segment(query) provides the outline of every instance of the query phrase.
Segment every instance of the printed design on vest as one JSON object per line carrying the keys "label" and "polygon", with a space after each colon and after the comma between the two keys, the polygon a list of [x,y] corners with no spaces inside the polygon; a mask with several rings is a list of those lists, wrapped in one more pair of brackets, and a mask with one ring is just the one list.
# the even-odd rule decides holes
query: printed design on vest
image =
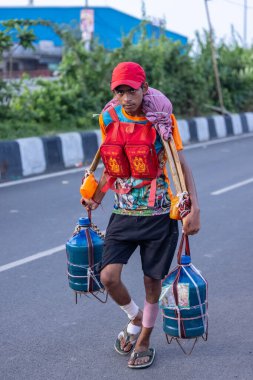
{"label": "printed design on vest", "polygon": [[108,164],[112,173],[113,171],[115,174],[120,173],[120,166],[115,158],[111,157],[109,157]]}
{"label": "printed design on vest", "polygon": [[136,172],[141,173],[145,173],[146,169],[146,167],[145,162],[144,162],[142,157],[135,156],[132,162],[133,162],[134,167],[136,171]]}

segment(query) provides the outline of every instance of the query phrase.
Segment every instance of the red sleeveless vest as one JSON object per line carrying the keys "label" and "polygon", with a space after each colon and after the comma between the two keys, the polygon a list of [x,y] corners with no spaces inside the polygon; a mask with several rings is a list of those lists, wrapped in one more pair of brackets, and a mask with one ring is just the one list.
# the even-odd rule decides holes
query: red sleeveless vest
{"label": "red sleeveless vest", "polygon": [[108,111],[113,121],[106,127],[106,138],[100,149],[101,156],[108,175],[115,178],[128,178],[131,176],[138,179],[153,179],[157,178],[159,169],[157,156],[154,144],[156,139],[156,132],[151,123],[143,124],[120,122],[118,116],[114,108],[112,108]]}

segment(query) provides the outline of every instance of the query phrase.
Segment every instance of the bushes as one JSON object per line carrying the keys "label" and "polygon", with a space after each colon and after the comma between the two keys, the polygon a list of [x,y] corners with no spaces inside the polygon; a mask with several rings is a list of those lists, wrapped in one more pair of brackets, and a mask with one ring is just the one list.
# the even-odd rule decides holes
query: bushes
{"label": "bushes", "polygon": [[[191,117],[207,113],[206,104],[218,106],[215,84],[212,69],[210,47],[206,33],[202,38],[196,35],[196,47],[194,51],[191,44],[184,46],[177,42],[172,42],[162,35],[158,39],[154,38],[148,39],[142,34],[138,43],[132,44],[133,33],[122,39],[122,47],[113,51],[107,51],[100,45],[93,41],[90,52],[85,50],[83,42],[74,34],[55,28],[65,42],[65,47],[62,61],[59,67],[59,75],[54,81],[38,80],[36,89],[31,91],[23,81],[14,86],[6,83],[0,83],[0,138],[14,138],[24,136],[39,135],[74,130],[83,130],[97,127],[98,121],[92,114],[99,114],[104,105],[112,96],[109,85],[112,70],[119,61],[135,61],[139,63],[145,68],[150,86],[160,89],[170,98],[173,104],[174,111],[178,117]],[[217,47],[218,62],[225,106],[231,112],[253,111],[253,70],[252,65],[253,49],[242,49],[236,41],[228,45],[221,41]]]}
{"label": "bushes", "polygon": [[[253,111],[253,47],[248,49],[242,48],[234,37],[230,44],[227,44],[222,40],[217,44],[216,48],[218,65],[221,85],[223,93],[225,108],[232,112],[240,112]],[[204,87],[208,98],[206,96],[205,98],[208,104],[217,105],[217,97],[215,85],[212,68],[211,53],[211,49],[207,33],[204,33],[202,39],[199,34],[196,35],[197,43],[197,52],[194,57],[196,69],[200,76],[205,79]]]}

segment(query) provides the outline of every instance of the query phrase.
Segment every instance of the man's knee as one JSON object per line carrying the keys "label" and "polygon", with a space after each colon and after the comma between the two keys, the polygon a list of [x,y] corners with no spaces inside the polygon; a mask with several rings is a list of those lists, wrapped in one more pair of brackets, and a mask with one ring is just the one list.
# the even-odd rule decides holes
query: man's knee
{"label": "man's knee", "polygon": [[145,275],[144,278],[144,282],[146,293],[147,300],[154,301],[152,302],[157,302],[157,300],[159,297],[161,290],[161,280],[154,279]]}
{"label": "man's knee", "polygon": [[100,274],[100,279],[105,288],[108,289],[118,286],[120,282],[120,273],[119,273],[112,268],[108,267],[110,266],[105,266],[107,267],[103,268]]}

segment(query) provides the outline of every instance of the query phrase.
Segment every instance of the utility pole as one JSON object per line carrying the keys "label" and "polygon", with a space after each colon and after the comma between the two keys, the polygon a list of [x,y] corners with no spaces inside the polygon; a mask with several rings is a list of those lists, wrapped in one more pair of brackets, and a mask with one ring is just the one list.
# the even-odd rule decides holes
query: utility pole
{"label": "utility pole", "polygon": [[219,102],[221,110],[221,113],[224,114],[225,112],[221,86],[220,81],[218,69],[214,44],[213,37],[213,30],[210,17],[208,5],[208,0],[204,0],[207,17],[209,28],[210,43],[211,47],[212,60],[214,73],[216,85],[217,95],[218,93]]}
{"label": "utility pole", "polygon": [[145,20],[146,18],[146,7],[145,0],[142,0],[141,3],[141,8],[142,16],[142,20]]}
{"label": "utility pole", "polygon": [[247,0],[244,0],[244,34],[243,32],[244,45],[245,49],[247,46],[247,10],[248,6],[247,5]]}

